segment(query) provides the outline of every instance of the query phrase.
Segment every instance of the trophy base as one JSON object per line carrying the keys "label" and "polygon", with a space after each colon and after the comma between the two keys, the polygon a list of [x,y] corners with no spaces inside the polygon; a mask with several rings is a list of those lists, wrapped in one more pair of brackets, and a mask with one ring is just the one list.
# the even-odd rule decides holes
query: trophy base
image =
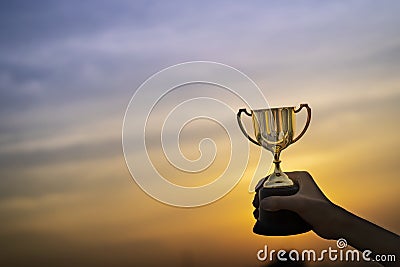
{"label": "trophy base", "polygon": [[[286,210],[281,210],[272,212],[259,209],[259,218],[253,228],[253,232],[260,235],[273,236],[281,236],[294,235],[304,233],[309,231],[313,228],[306,222],[296,213],[292,211]],[[295,194],[299,188],[297,184],[292,185],[294,186],[288,186],[272,188],[268,188],[262,187],[259,192],[260,202],[264,197],[275,196],[287,196]]]}

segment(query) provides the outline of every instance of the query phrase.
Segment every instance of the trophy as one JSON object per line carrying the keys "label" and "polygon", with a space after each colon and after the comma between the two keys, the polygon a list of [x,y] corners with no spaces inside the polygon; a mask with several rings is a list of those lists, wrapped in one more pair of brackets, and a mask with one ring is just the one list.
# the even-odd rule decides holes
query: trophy
{"label": "trophy", "polygon": [[[297,141],[304,135],[310,123],[311,117],[311,108],[306,104],[301,104],[299,108],[291,107],[285,107],[253,110],[249,113],[246,109],[240,109],[237,114],[237,118],[239,126],[244,135],[253,143],[266,149],[273,153],[273,162],[275,166],[273,173],[267,176],[258,193],[260,201],[265,197],[274,196],[287,196],[295,194],[299,190],[299,186],[295,183],[281,170],[280,163],[280,157],[281,151]],[[302,219],[297,213],[286,210],[281,210],[272,212],[263,210],[259,208],[259,216],[253,230],[256,234],[272,236],[279,236],[299,234],[311,230],[311,226]],[[300,134],[294,138],[295,118],[295,113],[300,112],[303,108],[307,108],[307,119],[304,128]],[[256,140],[249,136],[243,126],[241,119],[241,115],[243,112],[247,115],[252,117],[253,124]]]}

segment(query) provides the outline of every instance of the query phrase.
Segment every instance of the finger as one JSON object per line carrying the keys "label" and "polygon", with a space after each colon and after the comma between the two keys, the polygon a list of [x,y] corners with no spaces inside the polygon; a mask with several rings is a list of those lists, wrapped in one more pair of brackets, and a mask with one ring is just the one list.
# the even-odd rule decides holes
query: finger
{"label": "finger", "polygon": [[256,192],[260,189],[267,178],[267,177],[264,178],[258,181],[257,186],[256,184],[255,190]]}
{"label": "finger", "polygon": [[259,198],[258,193],[256,193],[252,202],[252,205],[256,208],[260,207],[259,206]]}
{"label": "finger", "polygon": [[259,217],[259,209],[255,209],[253,212],[253,215],[255,219],[258,219]]}
{"label": "finger", "polygon": [[325,195],[321,189],[319,187],[313,178],[308,172],[304,171],[298,171],[294,172],[291,172],[287,173],[289,177],[299,185],[299,192],[300,194],[304,193],[309,196],[310,192],[318,193],[320,197],[325,199],[329,201],[329,200]]}
{"label": "finger", "polygon": [[291,179],[296,183],[298,184],[300,188],[305,187],[307,188],[314,185],[315,183],[312,177],[308,172],[304,171],[295,171],[293,172],[288,172],[286,173],[289,177]]}
{"label": "finger", "polygon": [[284,209],[294,211],[296,212],[298,209],[298,205],[296,199],[297,198],[293,195],[294,196],[274,196],[268,197],[263,199],[260,204],[260,208],[261,208],[268,211],[275,211]]}

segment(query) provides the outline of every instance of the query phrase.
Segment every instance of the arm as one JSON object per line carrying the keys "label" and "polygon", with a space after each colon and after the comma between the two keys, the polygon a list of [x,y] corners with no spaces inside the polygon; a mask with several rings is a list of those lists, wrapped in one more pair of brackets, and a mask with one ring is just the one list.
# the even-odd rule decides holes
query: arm
{"label": "arm", "polygon": [[[305,172],[293,172],[287,173],[291,179],[299,184],[300,189],[295,195],[289,196],[274,196],[266,198],[259,203],[257,194],[252,204],[257,208],[259,207],[269,211],[274,211],[282,209],[291,210],[297,213],[313,227],[314,232],[324,239],[334,239],[345,238],[351,246],[361,251],[368,249],[372,251],[373,255],[380,254],[395,254],[398,263],[400,259],[399,251],[400,243],[400,238],[399,236],[384,229],[351,213],[332,203],[322,192],[316,184],[309,173]],[[387,266],[396,265],[396,262],[380,262]],[[258,216],[258,209],[253,215]]]}

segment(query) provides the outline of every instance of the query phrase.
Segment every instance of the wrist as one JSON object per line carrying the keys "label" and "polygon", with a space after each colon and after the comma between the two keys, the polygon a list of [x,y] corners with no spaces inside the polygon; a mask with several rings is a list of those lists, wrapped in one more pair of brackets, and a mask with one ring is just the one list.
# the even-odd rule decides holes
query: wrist
{"label": "wrist", "polygon": [[347,239],[348,237],[348,231],[353,231],[355,226],[354,224],[355,218],[355,216],[341,207],[337,205],[332,203],[331,218],[332,229],[331,238],[329,239],[332,239],[336,240],[340,238],[344,238]]}
{"label": "wrist", "polygon": [[344,234],[343,231],[344,228],[347,223],[345,217],[347,217],[346,211],[342,208],[328,201],[326,203],[325,201],[320,204],[320,211],[319,215],[320,221],[315,225],[319,226],[313,230],[321,237],[330,240],[336,240],[343,237]]}

